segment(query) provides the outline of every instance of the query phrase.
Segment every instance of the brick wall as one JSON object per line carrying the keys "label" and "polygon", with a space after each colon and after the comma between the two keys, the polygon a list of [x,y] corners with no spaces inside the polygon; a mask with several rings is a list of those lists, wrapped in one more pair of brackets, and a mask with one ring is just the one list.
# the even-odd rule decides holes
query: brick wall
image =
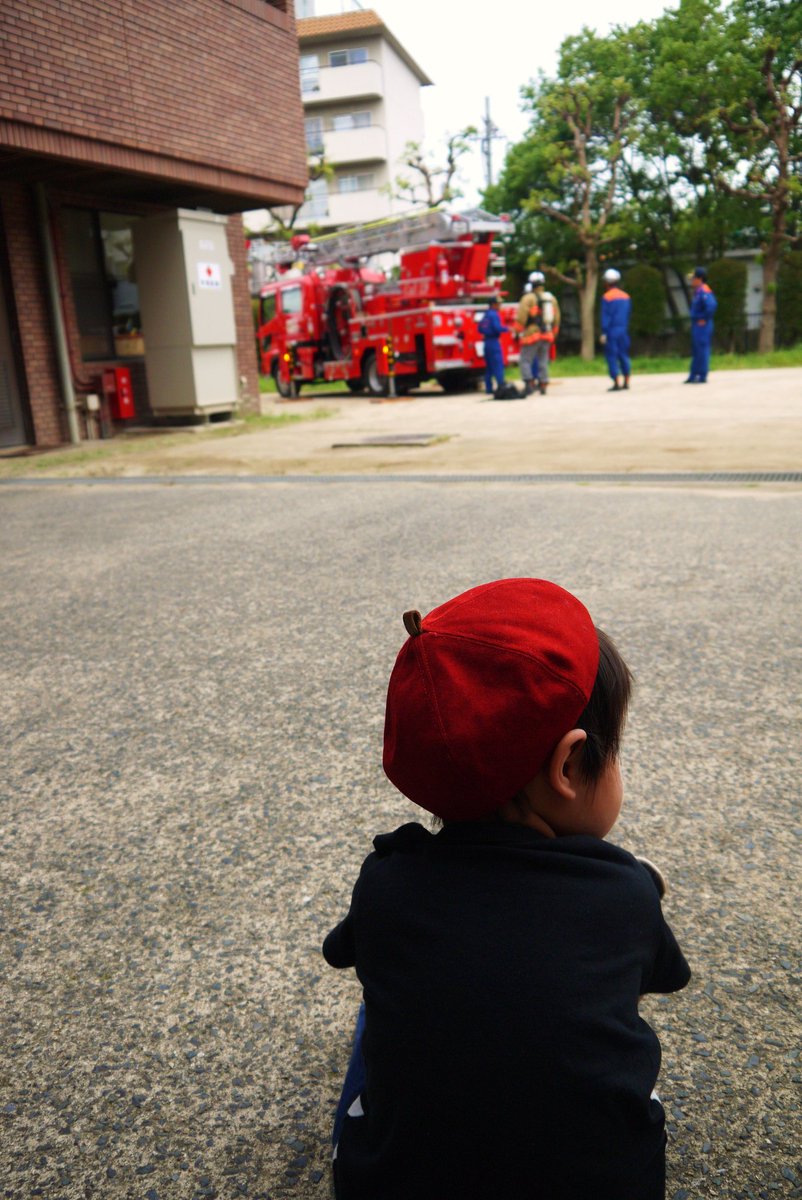
{"label": "brick wall", "polygon": [[259,189],[263,199],[299,199],[307,173],[298,77],[298,49],[293,14],[263,0],[126,0],[112,4],[105,0],[26,0],[25,4],[0,4],[0,144],[38,153],[107,164],[123,170],[154,170],[193,182],[216,172],[233,191],[238,176],[243,187]]}
{"label": "brick wall", "polygon": [[47,299],[47,289],[32,194],[29,188],[16,184],[2,184],[0,190],[4,226],[8,244],[8,257],[25,371],[23,390],[28,392],[35,442],[39,446],[55,445],[68,438],[51,332],[51,322]]}
{"label": "brick wall", "polygon": [[247,256],[243,223],[240,214],[229,217],[227,232],[229,255],[234,265],[235,273],[232,281],[237,343],[237,361],[239,378],[245,380],[241,390],[243,408],[247,411],[258,411],[259,383],[256,353],[256,344],[249,285]]}

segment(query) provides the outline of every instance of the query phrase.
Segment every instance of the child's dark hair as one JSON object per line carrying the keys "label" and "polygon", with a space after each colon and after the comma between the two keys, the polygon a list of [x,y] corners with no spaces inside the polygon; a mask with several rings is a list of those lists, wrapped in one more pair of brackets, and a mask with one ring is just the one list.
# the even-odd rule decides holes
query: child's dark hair
{"label": "child's dark hair", "polygon": [[590,783],[595,782],[607,766],[618,757],[633,681],[633,676],[610,636],[596,627],[599,644],[599,663],[595,683],[587,706],[576,722],[577,727],[586,731],[588,736],[582,747],[579,769],[583,778]]}

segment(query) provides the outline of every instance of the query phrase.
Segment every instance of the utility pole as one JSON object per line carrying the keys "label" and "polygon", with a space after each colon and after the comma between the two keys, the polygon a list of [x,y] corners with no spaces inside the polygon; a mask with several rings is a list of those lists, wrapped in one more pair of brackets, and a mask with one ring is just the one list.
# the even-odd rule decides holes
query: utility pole
{"label": "utility pole", "polygon": [[485,166],[485,179],[486,187],[490,187],[493,183],[492,160],[492,142],[499,139],[503,136],[492,120],[490,112],[490,99],[485,97],[485,112],[482,122],[482,132],[480,146]]}

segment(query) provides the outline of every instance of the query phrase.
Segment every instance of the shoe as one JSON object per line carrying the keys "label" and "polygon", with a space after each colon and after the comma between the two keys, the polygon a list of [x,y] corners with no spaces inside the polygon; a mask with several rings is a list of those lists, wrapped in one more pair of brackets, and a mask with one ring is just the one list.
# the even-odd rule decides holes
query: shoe
{"label": "shoe", "polygon": [[697,382],[696,379],[690,377],[683,381],[684,384],[693,384]]}
{"label": "shoe", "polygon": [[609,392],[616,392],[623,389],[619,387],[619,385],[616,381],[611,387],[606,390]]}
{"label": "shoe", "polygon": [[547,383],[541,381],[539,384],[539,391],[540,395],[545,395],[547,390]]}
{"label": "shoe", "polygon": [[629,390],[630,385],[629,382],[629,377],[625,377],[622,390]]}

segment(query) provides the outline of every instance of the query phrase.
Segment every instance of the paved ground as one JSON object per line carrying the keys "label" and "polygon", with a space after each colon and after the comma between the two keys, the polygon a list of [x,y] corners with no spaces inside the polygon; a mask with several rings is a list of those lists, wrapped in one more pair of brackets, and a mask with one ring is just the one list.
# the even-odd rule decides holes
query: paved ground
{"label": "paved ground", "polygon": [[[365,397],[304,392],[298,402],[267,403],[267,411],[300,416],[324,409],[332,416],[234,436],[198,433],[158,439],[142,438],[78,447],[75,451],[25,460],[0,458],[0,477],[16,475],[286,474],[462,472],[494,473],[602,471],[625,472],[643,471],[798,470],[802,461],[802,368],[713,373],[707,385],[683,386],[681,374],[636,377],[631,391],[607,394],[608,381],[600,377],[555,380],[547,396],[512,402],[487,402],[482,395],[450,396],[430,392],[394,402],[372,403]],[[338,446],[334,444],[430,433],[436,440],[427,446]]]}
{"label": "paved ground", "polygon": [[[325,968],[318,950],[323,935],[344,910],[353,878],[374,834],[409,818],[411,811],[379,769],[383,695],[408,606],[426,610],[463,587],[506,574],[543,574],[577,591],[629,658],[639,681],[623,757],[628,799],[614,839],[660,863],[670,882],[667,911],[695,972],[686,992],[643,1006],[663,1043],[662,1093],[671,1125],[668,1198],[802,1196],[799,896],[800,640],[798,547],[802,538],[802,487],[787,484],[750,487],[369,482],[24,484],[0,487],[0,758],[6,767],[0,787],[0,1196],[13,1200],[327,1197],[327,1139],[358,995],[354,980]],[[364,414],[412,411],[412,405],[366,406]],[[507,421],[501,404],[480,407]],[[489,446],[485,469],[499,469]]]}

